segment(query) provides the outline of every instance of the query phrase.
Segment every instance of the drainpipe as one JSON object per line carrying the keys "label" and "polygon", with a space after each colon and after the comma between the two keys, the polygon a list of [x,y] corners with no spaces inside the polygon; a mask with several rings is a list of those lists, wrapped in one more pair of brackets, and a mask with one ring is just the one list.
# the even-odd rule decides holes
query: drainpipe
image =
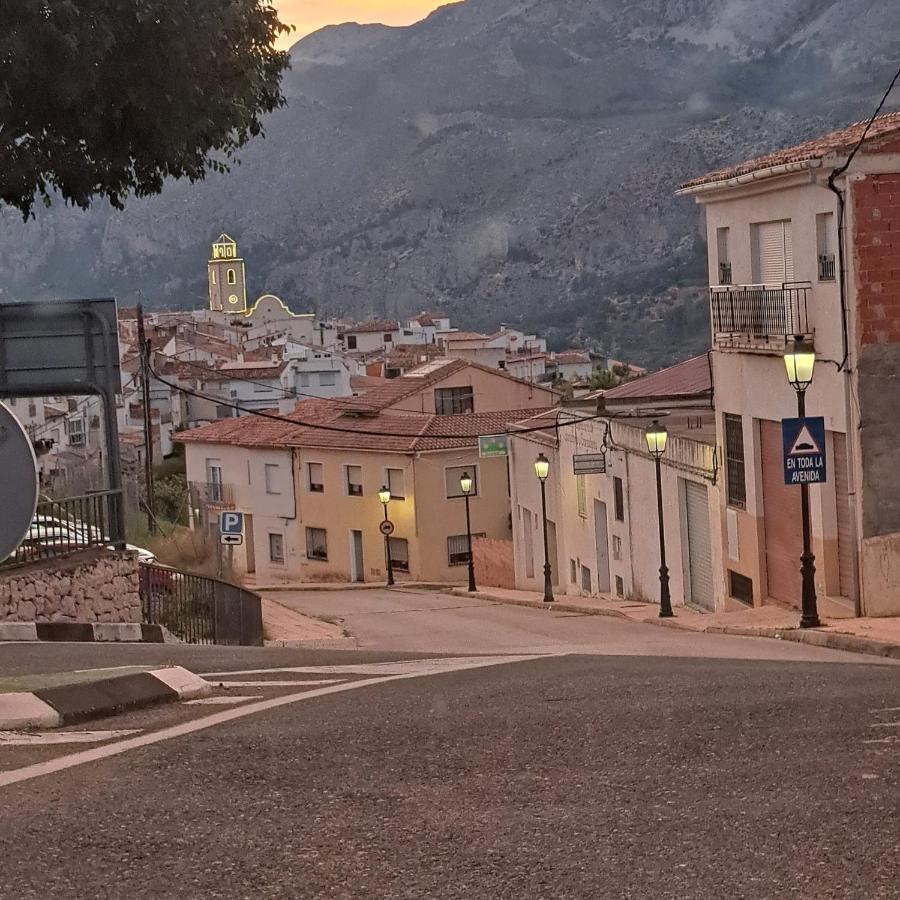
{"label": "drainpipe", "polygon": [[848,363],[850,355],[849,318],[847,302],[845,241],[846,237],[846,200],[844,192],[836,186],[835,181],[849,166],[850,159],[839,169],[833,170],[827,180],[827,188],[836,195],[838,206],[838,281],[841,315],[843,356],[837,371],[844,374],[844,400],[846,429],[846,454],[848,493],[847,502],[850,507],[850,516],[853,580],[855,585],[854,612],[856,617],[863,616],[860,556],[860,533],[856,511],[857,501],[856,470],[856,437],[859,425],[854,424],[852,398],[852,370]]}

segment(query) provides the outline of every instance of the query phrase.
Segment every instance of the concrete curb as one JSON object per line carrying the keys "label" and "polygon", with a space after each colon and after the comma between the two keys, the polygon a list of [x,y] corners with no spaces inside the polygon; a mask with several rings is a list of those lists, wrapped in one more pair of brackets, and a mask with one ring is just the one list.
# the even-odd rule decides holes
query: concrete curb
{"label": "concrete curb", "polygon": [[176,666],[40,689],[32,692],[0,694],[0,731],[30,728],[43,729],[78,723],[152,705],[208,695],[212,690],[212,685],[184,668]]}
{"label": "concrete curb", "polygon": [[256,593],[291,592],[334,592],[364,590],[399,590],[403,589],[424,590],[431,590],[445,592],[452,588],[453,584],[425,582],[399,582],[390,587],[383,583],[359,583],[342,582],[338,583],[316,584],[302,583],[295,585],[254,586],[248,589]]}
{"label": "concrete curb", "polygon": [[133,623],[43,622],[0,622],[0,642],[42,641],[61,642],[112,642],[179,643],[164,626]]}
{"label": "concrete curb", "polygon": [[470,593],[463,589],[451,589],[445,592],[455,597],[473,597],[495,603],[542,610],[572,612],[587,615],[605,616],[629,620],[636,623],[671,628],[693,633],[721,634],[791,641],[848,652],[894,659],[900,659],[900,645],[861,636],[823,629],[780,628],[768,626],[725,625],[712,623],[698,627],[680,622],[677,615],[671,618],[633,618],[618,610],[587,607],[564,603],[542,604],[532,601],[501,597],[480,591]]}

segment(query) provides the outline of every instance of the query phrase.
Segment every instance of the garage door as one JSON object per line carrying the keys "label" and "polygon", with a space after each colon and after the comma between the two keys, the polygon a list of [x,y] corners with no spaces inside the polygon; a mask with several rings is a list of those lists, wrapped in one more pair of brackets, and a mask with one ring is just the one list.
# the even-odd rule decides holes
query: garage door
{"label": "garage door", "polygon": [[709,610],[714,610],[714,601],[712,568],[711,535],[707,489],[705,485],[684,481],[688,544],[689,578],[689,589],[690,601],[694,604]]}
{"label": "garage door", "polygon": [[838,553],[840,594],[844,597],[853,599],[856,592],[854,582],[851,513],[849,503],[846,435],[839,433],[833,433],[834,462],[833,466],[837,509]]}
{"label": "garage door", "polygon": [[801,502],[799,488],[784,485],[782,432],[780,422],[760,420],[760,435],[762,466],[764,528],[765,534],[765,558],[769,597],[799,608],[801,595],[800,560],[802,549]]}

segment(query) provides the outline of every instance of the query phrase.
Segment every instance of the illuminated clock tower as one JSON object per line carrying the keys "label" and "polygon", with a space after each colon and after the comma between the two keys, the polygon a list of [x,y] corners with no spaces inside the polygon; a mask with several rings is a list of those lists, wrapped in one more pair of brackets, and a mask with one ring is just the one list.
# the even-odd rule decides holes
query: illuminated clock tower
{"label": "illuminated clock tower", "polygon": [[244,313],[247,308],[246,286],[244,261],[238,255],[236,242],[223,232],[212,246],[212,255],[208,263],[209,299],[210,309],[222,311],[226,313]]}

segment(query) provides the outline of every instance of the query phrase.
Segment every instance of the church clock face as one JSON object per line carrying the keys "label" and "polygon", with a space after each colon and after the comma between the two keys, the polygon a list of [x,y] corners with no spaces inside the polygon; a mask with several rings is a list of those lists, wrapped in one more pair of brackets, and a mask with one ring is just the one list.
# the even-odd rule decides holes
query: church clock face
{"label": "church clock face", "polygon": [[232,294],[228,298],[228,303],[231,305],[238,305],[240,302],[238,295]]}

